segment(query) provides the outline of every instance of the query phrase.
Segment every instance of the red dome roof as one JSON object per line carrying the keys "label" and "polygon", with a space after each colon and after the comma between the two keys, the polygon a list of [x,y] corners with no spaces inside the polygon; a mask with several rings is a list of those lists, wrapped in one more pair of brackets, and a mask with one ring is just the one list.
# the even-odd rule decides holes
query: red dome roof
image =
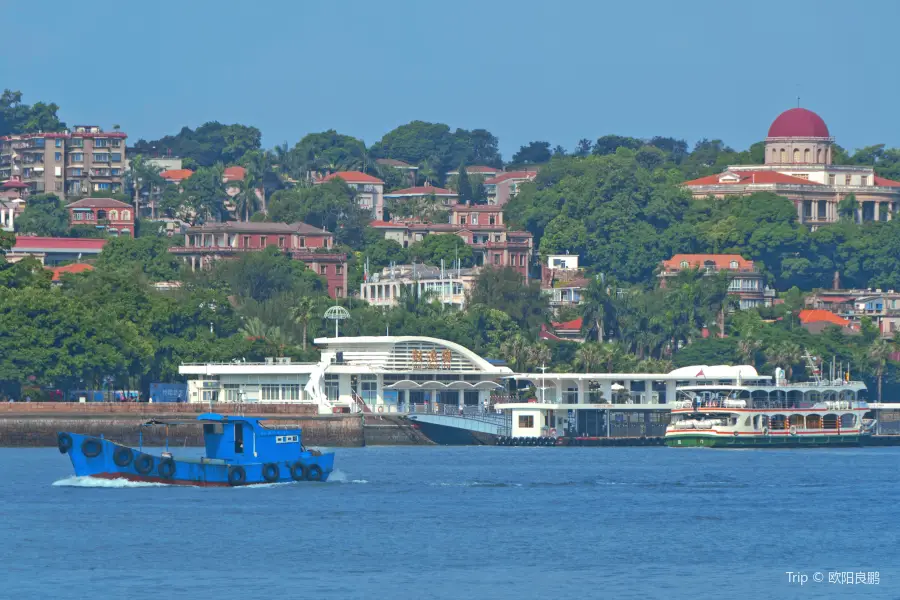
{"label": "red dome roof", "polygon": [[768,133],[768,137],[813,137],[826,138],[831,136],[827,126],[821,117],[812,111],[801,108],[793,108],[782,113],[773,121]]}

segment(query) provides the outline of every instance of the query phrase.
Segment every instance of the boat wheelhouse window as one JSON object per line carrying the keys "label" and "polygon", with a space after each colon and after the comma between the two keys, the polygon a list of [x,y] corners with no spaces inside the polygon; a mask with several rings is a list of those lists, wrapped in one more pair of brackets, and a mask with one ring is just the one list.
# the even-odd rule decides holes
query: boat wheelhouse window
{"label": "boat wheelhouse window", "polygon": [[518,427],[523,428],[534,428],[534,415],[520,415],[518,418]]}
{"label": "boat wheelhouse window", "polygon": [[243,436],[243,423],[235,423],[234,428],[234,449],[235,453],[243,453],[244,449]]}
{"label": "boat wheelhouse window", "polygon": [[208,423],[203,425],[204,435],[221,435],[223,432],[223,425],[219,423]]}

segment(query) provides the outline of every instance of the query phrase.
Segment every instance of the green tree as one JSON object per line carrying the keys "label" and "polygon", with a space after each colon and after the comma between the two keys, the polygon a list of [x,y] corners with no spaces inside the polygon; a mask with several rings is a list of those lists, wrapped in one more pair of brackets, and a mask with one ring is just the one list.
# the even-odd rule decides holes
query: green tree
{"label": "green tree", "polygon": [[468,300],[469,304],[481,305],[501,311],[510,316],[522,330],[536,331],[541,324],[546,322],[549,308],[547,297],[540,291],[540,282],[534,281],[526,284],[522,276],[510,267],[499,269],[487,267],[478,274]]}
{"label": "green tree", "polygon": [[334,234],[336,243],[348,245],[352,248],[360,248],[363,244],[366,228],[370,220],[369,212],[359,207],[352,189],[342,180],[337,178],[328,182],[310,187],[291,190],[282,190],[272,195],[268,209],[270,219],[277,222],[303,222],[326,230]]}
{"label": "green tree", "polygon": [[580,345],[576,353],[576,363],[583,368],[585,373],[595,372],[596,368],[601,365],[604,355],[600,344],[586,342]]}
{"label": "green tree", "polygon": [[212,220],[216,221],[223,220],[226,215],[225,201],[228,197],[226,191],[224,181],[224,169],[221,164],[209,167],[201,167],[189,178],[183,182],[177,201],[179,215],[193,225]]}
{"label": "green tree", "polygon": [[5,89],[0,98],[0,136],[15,134],[62,131],[67,126],[56,117],[59,106],[54,103],[37,102],[33,105],[22,104],[22,92]]}
{"label": "green tree", "polygon": [[269,247],[262,251],[249,253],[237,259],[217,266],[214,275],[226,284],[233,294],[240,300],[251,299],[258,302],[263,302],[288,293],[298,296],[315,296],[324,293],[325,283],[320,277],[308,269],[301,261],[293,260],[274,247]]}
{"label": "green tree", "polygon": [[852,222],[857,222],[858,220],[857,216],[860,205],[856,198],[855,194],[851,193],[846,196],[838,203],[837,211],[840,219]]}
{"label": "green tree", "polygon": [[[205,123],[195,130],[185,126],[178,134],[151,141],[139,140],[134,146],[134,153],[147,155],[158,154],[169,154],[187,159],[199,167],[211,167],[221,162],[227,165],[236,164],[247,152],[261,149],[261,131],[255,127],[238,124],[226,125],[214,121]],[[185,164],[185,168],[191,168]]]}
{"label": "green tree", "polygon": [[440,266],[442,261],[447,268],[453,267],[458,259],[462,267],[471,267],[474,263],[474,254],[470,246],[456,234],[433,234],[427,236],[422,240],[411,245],[408,250],[408,256],[412,259],[436,266]]}
{"label": "green tree", "polygon": [[538,164],[548,163],[551,157],[550,143],[542,141],[532,141],[527,145],[521,146],[518,152],[512,156],[511,163],[515,165]]}
{"label": "green tree", "polygon": [[540,256],[547,256],[553,254],[565,254],[582,255],[587,248],[588,233],[584,223],[560,214],[547,224],[540,242]]}
{"label": "green tree", "polygon": [[469,179],[468,174],[464,165],[460,165],[458,171],[456,183],[457,187],[458,201],[461,204],[471,203],[473,199],[473,195],[471,183]]}
{"label": "green tree", "polygon": [[803,352],[799,345],[793,342],[783,341],[766,349],[765,354],[769,363],[775,367],[779,367],[785,370],[787,379],[791,381],[793,373],[793,367],[801,361],[803,356]]}
{"label": "green tree", "polygon": [[130,273],[139,272],[152,282],[177,280],[183,266],[181,261],[169,251],[173,239],[165,237],[147,236],[136,238],[124,237],[110,238],[106,243],[96,262],[98,268],[109,270],[120,270]]}
{"label": "green tree", "polygon": [[316,305],[314,299],[309,297],[299,297],[291,311],[291,317],[295,323],[302,328],[302,348],[305,352],[307,346],[308,330],[309,322],[314,318]]}
{"label": "green tree", "polygon": [[892,354],[895,350],[894,345],[883,339],[878,339],[869,346],[867,352],[867,357],[872,368],[877,381],[877,399],[880,404],[882,401],[882,383],[885,370]]}
{"label": "green tree", "polygon": [[19,231],[40,236],[55,237],[65,237],[69,228],[69,214],[63,201],[54,194],[38,194],[30,197],[22,214],[16,221],[17,226]]}

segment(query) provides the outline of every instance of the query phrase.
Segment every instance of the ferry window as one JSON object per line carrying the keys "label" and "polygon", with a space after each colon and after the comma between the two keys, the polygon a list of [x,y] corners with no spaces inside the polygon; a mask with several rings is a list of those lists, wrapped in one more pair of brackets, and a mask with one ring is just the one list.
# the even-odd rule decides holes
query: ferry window
{"label": "ferry window", "polygon": [[531,415],[520,415],[518,418],[518,427],[523,428],[534,428],[534,417]]}

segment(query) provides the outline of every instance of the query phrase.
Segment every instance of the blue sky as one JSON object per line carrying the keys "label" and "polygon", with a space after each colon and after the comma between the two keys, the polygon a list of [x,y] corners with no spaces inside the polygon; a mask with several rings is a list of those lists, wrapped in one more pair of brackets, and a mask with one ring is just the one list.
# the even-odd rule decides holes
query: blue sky
{"label": "blue sky", "polygon": [[120,124],[132,140],[154,138],[211,120],[251,124],[261,128],[267,148],[329,127],[372,143],[396,126],[417,119],[446,123],[453,127],[488,129],[499,138],[504,159],[528,141],[538,139],[572,148],[578,140],[613,133],[640,137],[719,138],[739,150],[763,138],[774,116],[797,103],[820,114],[843,147],[854,148],[876,143],[900,146],[894,38],[900,7],[896,0],[858,2],[761,0],[752,3],[572,0],[534,2],[506,0],[385,0],[375,1],[237,0],[157,1],[52,0],[42,4],[38,19],[33,3],[0,0],[6,43],[0,58],[0,86],[22,90],[26,101],[57,101],[66,123]]}

